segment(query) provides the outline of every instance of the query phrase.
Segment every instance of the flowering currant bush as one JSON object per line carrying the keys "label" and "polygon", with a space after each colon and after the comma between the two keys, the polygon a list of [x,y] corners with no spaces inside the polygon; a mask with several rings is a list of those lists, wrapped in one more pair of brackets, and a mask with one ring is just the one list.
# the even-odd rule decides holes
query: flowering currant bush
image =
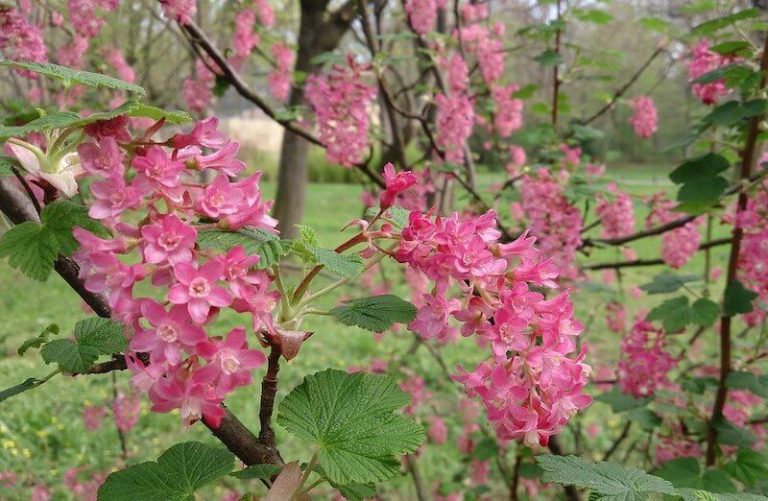
{"label": "flowering currant bush", "polygon": [[[74,0],[62,5],[0,4],[0,65],[21,101],[3,105],[0,166],[1,258],[33,280],[59,273],[87,305],[69,333],[52,325],[19,345],[19,356],[37,351],[54,372],[0,390],[0,402],[63,376],[113,374],[111,393],[85,397],[74,421],[86,435],[111,431],[121,449],[94,468],[65,464],[60,488],[0,456],[0,482],[12,496],[52,499],[62,489],[79,499],[189,499],[199,489],[238,500],[242,494],[277,499],[400,497],[406,499],[529,499],[588,496],[764,499],[766,417],[766,236],[765,94],[768,60],[762,11],[724,3],[706,15],[707,3],[684,9],[685,21],[653,17],[631,21],[657,36],[647,61],[625,75],[613,70],[609,47],[589,47],[584,37],[619,19],[615,7],[555,1],[530,9],[531,26],[513,26],[497,3],[406,0],[403,4],[351,2],[321,8],[302,1],[300,30],[266,0],[234,2],[213,13],[193,0],[164,0],[144,9],[176,35],[185,53],[195,54],[181,74],[172,97],[199,119],[151,106],[161,93],[134,49],[122,45],[118,19],[127,12],[140,17],[128,1]],[[303,141],[324,149],[329,169],[344,167],[362,184],[363,212],[324,219],[346,232],[339,246],[324,248],[319,230],[276,219],[265,178],[213,113],[214,102],[226,92],[235,92],[287,129],[300,165]],[[665,161],[679,161],[666,180],[614,166],[615,145],[664,150]],[[153,461],[133,465],[153,452],[135,447],[158,422],[177,434],[209,431],[226,449],[195,441],[175,444]],[[661,83],[677,79],[686,86],[686,124],[674,117]],[[21,454],[0,420],[1,447]],[[361,361],[350,347],[360,339],[370,357]],[[372,339],[352,337],[355,330],[370,331]],[[237,469],[233,478],[205,486]],[[322,25],[307,31],[307,18]]]}

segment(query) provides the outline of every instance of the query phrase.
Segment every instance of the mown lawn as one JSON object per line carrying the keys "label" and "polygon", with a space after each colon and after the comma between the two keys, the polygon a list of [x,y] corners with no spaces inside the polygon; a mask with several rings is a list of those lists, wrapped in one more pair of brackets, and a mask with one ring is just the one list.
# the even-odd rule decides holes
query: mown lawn
{"label": "mown lawn", "polygon": [[[0,404],[0,471],[11,470],[26,478],[58,486],[67,468],[76,467],[89,471],[105,471],[120,464],[117,435],[109,418],[98,431],[85,431],[81,412],[84,404],[108,404],[113,391],[110,376],[57,377],[33,391]],[[29,280],[0,261],[0,390],[32,377],[41,377],[50,372],[34,350],[20,358],[15,353],[20,343],[54,322],[69,333],[76,321],[87,316],[75,294],[56,276],[44,284]],[[300,356],[282,367],[279,400],[308,373],[328,367],[344,368],[368,363],[372,357],[393,361],[406,352],[412,341],[407,333],[387,334],[379,341],[365,331],[337,324],[327,317],[311,317],[304,326],[316,334],[303,346]],[[346,239],[339,231],[349,221],[361,217],[359,186],[325,184],[310,186],[305,223],[315,228],[324,247],[332,247]],[[617,293],[617,283],[603,284],[601,271],[590,275],[595,286],[573,292],[579,316],[589,327],[583,339],[591,346],[589,361],[595,366],[612,365],[620,350],[617,335],[606,330],[601,306]],[[160,452],[181,440],[215,441],[201,424],[185,430],[176,414],[164,415],[149,413],[146,401],[138,424],[128,435],[129,463],[156,458]],[[635,206],[639,222],[648,211],[639,197],[671,186],[663,177],[663,169],[632,166],[608,173],[619,180],[621,187],[636,195]],[[450,480],[457,469],[455,440],[450,440],[445,446],[428,446],[420,462],[426,484]],[[405,367],[439,387],[449,388],[453,385],[423,348],[400,365],[390,368],[397,371]],[[227,404],[245,423],[257,429],[259,386],[240,389]],[[582,428],[594,422],[606,431],[595,440],[608,443],[621,423],[603,404],[596,404],[580,419]],[[463,340],[443,353],[450,368],[461,362],[472,367],[480,353],[471,341]],[[277,426],[278,438],[284,458],[308,460],[308,451]],[[621,276],[624,289],[647,282],[662,269],[658,267],[627,269]],[[387,499],[414,499],[414,493],[409,478],[394,479],[384,486],[388,491]],[[641,258],[654,258],[659,256],[659,238],[631,244]],[[589,262],[623,260],[617,249],[595,249]],[[628,303],[631,313],[655,306],[662,299],[655,296]],[[327,307],[344,296],[364,294],[356,285],[341,288],[336,296],[327,298]],[[0,499],[27,499],[29,486],[0,493]],[[701,254],[684,267],[683,273],[701,273],[704,265]],[[722,266],[727,258],[726,247],[712,250],[712,263]],[[116,374],[118,387],[129,389],[128,374]],[[237,318],[223,318],[219,324],[222,330],[237,322]],[[439,400],[427,412],[439,412],[448,407]],[[484,187],[499,180],[484,174],[480,182]],[[288,282],[296,283],[300,277],[299,269],[288,276]],[[402,284],[394,289],[407,298],[409,293]],[[57,499],[69,499],[66,491],[60,488]],[[264,185],[266,194],[274,193],[273,184]],[[564,441],[568,444],[572,439],[565,432]],[[231,486],[243,486],[232,479]],[[399,276],[390,270],[392,280]],[[205,499],[215,497],[211,491]],[[724,230],[717,228],[716,237]]]}

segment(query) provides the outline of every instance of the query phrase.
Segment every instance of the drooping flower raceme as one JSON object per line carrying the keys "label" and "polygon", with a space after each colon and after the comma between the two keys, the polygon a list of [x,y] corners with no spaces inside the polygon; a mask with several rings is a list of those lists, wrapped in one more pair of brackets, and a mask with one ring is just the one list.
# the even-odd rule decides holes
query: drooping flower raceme
{"label": "drooping flower raceme", "polygon": [[[7,59],[20,61],[47,62],[47,51],[40,28],[34,24],[18,9],[2,5],[0,9],[0,48]],[[34,73],[24,72],[25,76],[32,76]]]}
{"label": "drooping flower raceme", "polygon": [[[712,52],[709,48],[709,40],[703,39],[692,48],[692,56],[688,68],[689,79],[694,80],[729,63],[733,62],[734,59]],[[731,91],[727,88],[725,80],[721,79],[705,83],[693,83],[692,88],[694,93],[704,104],[711,105],[716,103],[720,97],[726,95]]]}
{"label": "drooping flower raceme", "polygon": [[635,216],[633,203],[629,194],[618,189],[618,186],[614,183],[609,183],[606,188],[609,195],[599,194],[595,210],[596,214],[600,217],[602,226],[602,232],[601,234],[603,238],[619,238],[630,234],[635,231]]}
{"label": "drooping flower raceme", "polygon": [[268,79],[269,88],[272,95],[277,101],[284,101],[288,98],[293,80],[293,75],[292,75],[295,58],[295,52],[288,46],[282,43],[275,43],[272,47],[272,53],[277,67],[269,74]]}
{"label": "drooping flower raceme", "polygon": [[568,178],[568,172],[562,169],[556,178],[547,168],[543,168],[530,175],[524,176],[521,188],[521,205],[533,233],[538,238],[540,247],[543,254],[554,259],[558,266],[562,277],[571,279],[576,278],[578,271],[575,265],[575,254],[582,241],[581,234],[583,222],[580,210],[569,202],[564,193],[564,183]]}
{"label": "drooping flower raceme", "polygon": [[[81,246],[74,257],[81,265],[81,276],[88,291],[106,293],[115,319],[123,322],[130,337],[127,359],[136,387],[149,393],[153,411],[164,412],[179,408],[186,423],[202,419],[216,427],[224,413],[220,404],[226,395],[251,381],[250,372],[267,360],[261,350],[249,348],[246,328],[261,333],[275,330],[271,314],[276,304],[271,277],[264,271],[254,269],[260,258],[246,255],[241,246],[220,254],[197,244],[199,233],[215,227],[249,227],[274,232],[274,222],[266,215],[272,204],[263,200],[258,186],[259,174],[234,182],[228,179],[243,169],[232,160],[237,147],[216,130],[217,120],[211,119],[197,123],[191,131],[174,135],[168,141],[147,146],[133,143],[120,118],[114,123],[98,123],[90,129],[89,140],[78,147],[86,173],[92,178],[90,216],[101,221],[113,235],[106,240],[79,228],[73,233]],[[209,325],[221,310],[229,308],[250,316],[250,325],[237,327],[224,340],[215,336]],[[132,426],[135,405],[125,399],[115,402],[115,415],[123,429]],[[143,298],[134,285],[149,280],[159,294]],[[196,174],[205,169],[219,175],[208,185],[199,185]],[[143,143],[152,142],[145,131],[136,131]],[[207,228],[197,221],[206,220]]]}
{"label": "drooping flower raceme", "polygon": [[363,76],[368,67],[357,64],[350,55],[346,65],[335,65],[329,74],[309,76],[305,91],[307,99],[315,111],[319,130],[320,139],[325,147],[328,160],[348,168],[362,161],[369,142],[370,112],[369,108],[376,95],[376,87],[364,81]]}
{"label": "drooping flower raceme", "polygon": [[[680,227],[664,233],[662,239],[661,255],[665,263],[674,268],[679,268],[688,262],[698,250],[701,238],[699,227],[702,222],[702,218],[697,218]],[[667,199],[663,192],[654,195],[648,200],[651,210],[646,219],[646,227],[651,227],[668,223],[681,217],[680,213],[671,210],[676,206],[675,202]]]}
{"label": "drooping flower raceme", "polygon": [[554,261],[545,259],[534,246],[535,239],[525,234],[511,243],[501,244],[493,211],[478,217],[462,217],[457,214],[446,217],[412,211],[393,257],[425,276],[433,285],[430,292],[423,294],[416,317],[408,326],[424,339],[444,339],[453,337],[459,330],[463,336],[475,336],[491,348],[490,356],[469,372],[460,367],[455,380],[463,384],[468,395],[480,397],[500,439],[520,439],[530,444],[546,444],[551,436],[558,433],[575,412],[588,406],[592,399],[582,391],[591,370],[583,361],[585,351],[577,351],[575,339],[584,328],[573,316],[573,308],[567,290],[548,300],[532,287],[553,287],[559,271]]}
{"label": "drooping flower raceme", "polygon": [[619,384],[622,392],[638,397],[646,397],[651,396],[661,387],[668,383],[667,374],[676,366],[677,362],[667,351],[665,345],[665,334],[663,330],[656,327],[641,317],[636,319],[631,331],[626,335],[621,344],[621,356],[618,366],[618,374]]}
{"label": "drooping flower raceme", "polygon": [[658,125],[658,114],[653,101],[649,96],[639,96],[633,101],[634,113],[630,120],[630,124],[632,125],[637,136],[643,139],[648,139],[656,132]]}

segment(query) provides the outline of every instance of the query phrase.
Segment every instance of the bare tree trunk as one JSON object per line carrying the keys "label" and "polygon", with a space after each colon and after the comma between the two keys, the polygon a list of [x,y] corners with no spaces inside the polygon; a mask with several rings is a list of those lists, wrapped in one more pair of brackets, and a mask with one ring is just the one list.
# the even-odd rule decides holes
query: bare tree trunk
{"label": "bare tree trunk", "polygon": [[[355,14],[355,1],[350,0],[333,13],[329,14],[325,11],[329,0],[302,0],[297,56],[295,70],[308,75],[318,74],[322,66],[311,63],[315,56],[335,49],[348,29]],[[305,139],[286,130],[282,141],[279,167],[278,184],[274,214],[279,222],[279,229],[283,238],[293,238],[296,234],[296,225],[302,222],[308,178],[308,160],[309,144]],[[293,107],[305,104],[304,88],[297,85],[292,88],[289,104]]]}

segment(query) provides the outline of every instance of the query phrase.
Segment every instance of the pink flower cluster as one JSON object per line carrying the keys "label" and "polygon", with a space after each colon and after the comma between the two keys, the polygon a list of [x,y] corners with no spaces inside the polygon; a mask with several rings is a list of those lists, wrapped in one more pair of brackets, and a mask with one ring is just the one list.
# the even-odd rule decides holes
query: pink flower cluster
{"label": "pink flower cluster", "polygon": [[[503,43],[505,31],[505,25],[500,22],[496,23],[490,28],[484,24],[477,22],[460,28],[454,35],[454,39],[461,44],[465,51],[475,56],[478,65],[484,81],[488,86],[492,86],[504,75],[505,67],[505,61]],[[487,6],[483,6],[480,11],[483,18],[487,13]],[[469,18],[474,19],[475,15]]]}
{"label": "pink flower cluster", "polygon": [[[688,73],[690,80],[694,80],[708,73],[728,64],[732,63],[736,59],[718,54],[709,50],[709,41],[703,38],[699,43],[694,46],[692,50],[692,57],[688,67]],[[726,86],[725,81],[721,79],[706,83],[694,83],[692,87],[694,93],[704,104],[711,105],[716,103],[720,97],[727,95],[730,91]]]}
{"label": "pink flower cluster", "polygon": [[211,105],[214,99],[213,90],[215,83],[216,76],[199,58],[195,63],[195,74],[185,79],[182,84],[182,95],[189,110],[195,113],[202,115]]}
{"label": "pink flower cluster", "polygon": [[515,131],[521,128],[523,123],[523,100],[511,97],[518,89],[518,85],[510,85],[504,86],[494,85],[492,88],[492,96],[495,102],[494,122],[494,126],[500,137],[508,137]]}
{"label": "pink flower cluster", "polygon": [[523,178],[520,203],[532,232],[539,239],[539,246],[543,255],[553,258],[558,266],[562,277],[572,279],[577,278],[578,272],[575,262],[575,252],[582,243],[581,234],[583,222],[580,210],[569,202],[564,193],[564,185],[569,177],[567,170],[561,170],[556,178],[547,168],[541,168],[531,175],[527,175]]}
{"label": "pink flower cluster", "polygon": [[259,35],[253,30],[256,22],[257,13],[251,8],[246,7],[237,12],[235,19],[235,28],[233,38],[233,46],[236,57],[243,59],[250,55],[253,49],[258,46],[260,39]]}
{"label": "pink flower cluster", "polygon": [[131,83],[135,82],[136,75],[134,70],[127,62],[121,51],[113,47],[105,47],[102,52],[104,59],[115,71],[119,79]]}
{"label": "pink flower cluster", "polygon": [[[665,232],[662,237],[662,245],[661,254],[664,262],[674,268],[679,268],[686,264],[698,250],[701,238],[699,229],[702,219],[698,218],[681,227]],[[665,193],[661,192],[654,195],[648,200],[651,210],[646,219],[647,228],[665,224],[683,216],[671,210],[676,206],[675,202],[667,199]]]}
{"label": "pink flower cluster", "polygon": [[405,4],[405,8],[409,22],[414,31],[420,35],[425,35],[434,30],[436,25],[437,15],[438,8],[444,8],[445,0],[408,0]]}
{"label": "pink flower cluster", "polygon": [[617,238],[632,234],[635,230],[636,223],[633,203],[629,194],[618,189],[618,186],[614,183],[609,183],[605,190],[612,195],[607,195],[599,194],[595,210],[597,216],[600,217],[602,225],[602,232],[601,234],[603,238]]}
{"label": "pink flower cluster", "polygon": [[656,132],[658,125],[658,114],[652,98],[645,96],[639,96],[633,101],[634,113],[629,121],[633,127],[637,136],[643,139],[648,139]]}
{"label": "pink flower cluster", "polygon": [[[35,62],[47,62],[47,51],[40,28],[29,20],[21,10],[3,5],[0,8],[0,47],[6,59],[13,60]],[[28,76],[35,74],[23,73]]]}
{"label": "pink flower cluster", "polygon": [[183,25],[192,22],[196,13],[197,13],[196,0],[160,0],[163,12],[168,19],[172,21],[176,21]]}
{"label": "pink flower cluster", "polygon": [[354,57],[350,55],[347,59],[347,65],[334,65],[330,73],[310,76],[305,89],[306,97],[316,113],[320,140],[326,148],[326,154],[329,161],[347,167],[351,167],[362,161],[369,143],[370,107],[377,94],[376,87],[363,81],[363,74],[369,67],[355,63]]}
{"label": "pink flower cluster", "polygon": [[271,50],[275,61],[276,67],[268,76],[268,83],[271,94],[277,101],[284,101],[288,99],[293,81],[293,68],[295,60],[295,52],[285,44],[278,42],[273,45]]}
{"label": "pink flower cluster", "polygon": [[445,218],[412,211],[394,255],[395,259],[422,274],[433,284],[431,291],[423,294],[416,317],[408,326],[424,339],[451,339],[459,332],[466,337],[473,336],[491,349],[491,356],[470,372],[460,368],[454,379],[464,385],[469,396],[479,396],[498,435],[502,440],[521,439],[530,444],[546,444],[550,436],[559,432],[573,414],[589,405],[591,398],[582,392],[591,369],[583,362],[585,351],[578,352],[575,340],[584,327],[573,317],[573,306],[566,291],[549,300],[534,288],[557,286],[558,267],[550,260],[545,260],[534,246],[535,239],[525,234],[511,243],[501,244],[494,212],[477,217],[460,217],[457,213]]}
{"label": "pink flower cluster", "polygon": [[[259,187],[259,173],[235,182],[229,179],[244,170],[244,164],[235,158],[239,147],[217,130],[218,121],[213,118],[196,123],[189,133],[178,133],[165,142],[150,144],[152,132],[141,132],[142,146],[131,142],[127,118],[123,117],[97,123],[85,130],[93,138],[77,147],[84,171],[92,178],[89,216],[101,221],[113,235],[107,240],[79,228],[74,233],[81,246],[75,255],[87,290],[107,295],[115,319],[124,323],[130,339],[127,358],[135,386],[148,393],[156,413],[179,409],[186,423],[203,418],[216,427],[224,413],[220,403],[233,389],[251,383],[250,371],[266,362],[262,351],[249,348],[245,326],[232,329],[224,338],[210,334],[212,322],[225,307],[250,316],[252,330],[278,335],[271,314],[277,300],[275,291],[270,291],[272,276],[253,268],[260,258],[248,255],[240,245],[220,254],[195,244],[201,218],[211,227],[235,229],[247,227],[273,232],[277,222],[267,215],[272,203],[263,201]],[[129,429],[135,421],[137,402],[127,395],[114,402],[117,425]],[[152,283],[153,297],[139,297],[135,285],[141,282]],[[197,173],[209,170],[215,177],[212,183],[203,186],[197,182]]]}
{"label": "pink flower cluster", "polygon": [[676,366],[677,362],[665,349],[665,332],[640,316],[635,322],[630,332],[623,339],[621,345],[621,357],[619,361],[617,373],[620,387],[622,392],[637,397],[646,397],[651,396],[661,387],[668,384],[667,373]]}
{"label": "pink flower cluster", "polygon": [[623,333],[626,326],[626,307],[621,303],[616,301],[612,301],[606,304],[606,324],[611,331],[617,333]]}
{"label": "pink flower cluster", "polygon": [[469,73],[465,62],[459,54],[454,54],[449,58],[441,58],[441,64],[446,70],[448,87],[447,94],[438,93],[435,98],[437,109],[437,133],[436,142],[438,146],[444,153],[446,160],[453,163],[462,163],[464,159],[464,150],[466,143],[472,132],[474,118],[473,99],[468,95]]}
{"label": "pink flower cluster", "polygon": [[106,22],[104,18],[100,16],[102,10],[110,12],[117,8],[119,2],[115,0],[68,0],[67,4],[70,22],[76,34],[89,39],[93,38],[99,35],[103,27]]}

